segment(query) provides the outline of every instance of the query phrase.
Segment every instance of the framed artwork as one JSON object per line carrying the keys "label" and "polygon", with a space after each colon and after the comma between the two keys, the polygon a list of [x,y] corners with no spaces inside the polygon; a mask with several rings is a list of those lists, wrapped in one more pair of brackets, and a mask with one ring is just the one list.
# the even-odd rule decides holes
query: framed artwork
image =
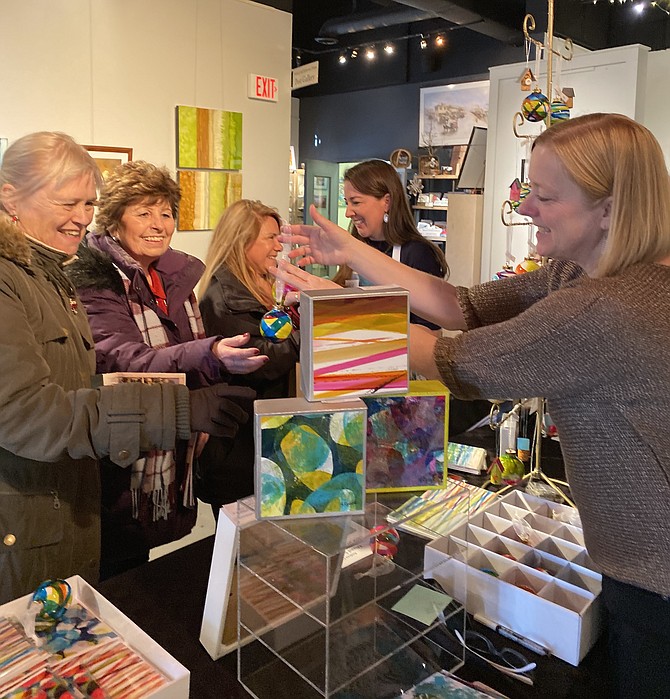
{"label": "framed artwork", "polygon": [[438,158],[434,155],[433,156],[427,155],[419,156],[419,175],[426,177],[434,176],[440,174],[440,163]]}
{"label": "framed artwork", "polygon": [[186,106],[176,106],[177,139],[177,167],[191,169],[238,170],[242,168],[242,113]]}
{"label": "framed artwork", "polygon": [[302,398],[258,400],[254,403],[255,422],[255,484],[257,517],[262,518],[302,517],[363,512],[365,497],[365,472],[366,406],[361,400],[327,403],[311,403]]}
{"label": "framed artwork", "polygon": [[121,147],[103,146],[83,145],[93,158],[98,166],[104,180],[119,166],[132,160],[133,152],[132,148]]}
{"label": "framed artwork", "polygon": [[400,148],[393,151],[390,156],[390,162],[393,167],[403,169],[410,168],[412,163],[412,155],[410,151],[404,148]]}
{"label": "framed artwork", "polygon": [[177,178],[182,194],[177,225],[178,230],[184,231],[207,230],[213,229],[216,225],[223,212],[229,205],[242,198],[242,173],[234,172],[204,170],[178,170]]}
{"label": "framed artwork", "polygon": [[445,456],[448,440],[449,391],[440,381],[410,381],[409,393],[399,396],[362,397],[368,408],[366,454],[366,491],[405,491],[444,487],[446,480]]}
{"label": "framed artwork", "polygon": [[489,81],[474,82],[425,88],[420,89],[419,145],[426,147],[467,144],[473,127],[478,126],[487,126],[489,91]]}
{"label": "framed artwork", "polygon": [[301,293],[300,361],[302,392],[307,399],[315,401],[349,398],[366,395],[397,394],[407,391],[409,382],[408,358],[409,296],[407,291],[398,286],[376,287],[361,286],[356,288],[308,290]]}

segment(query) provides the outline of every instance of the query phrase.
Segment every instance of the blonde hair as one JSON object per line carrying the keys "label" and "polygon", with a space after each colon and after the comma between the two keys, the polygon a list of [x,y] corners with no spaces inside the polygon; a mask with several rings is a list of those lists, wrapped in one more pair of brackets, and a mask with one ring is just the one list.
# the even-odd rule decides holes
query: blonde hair
{"label": "blonde hair", "polygon": [[[281,218],[277,210],[258,201],[243,199],[234,203],[225,210],[214,230],[205,261],[206,269],[199,285],[199,295],[205,294],[213,275],[223,264],[244,285],[261,304],[272,309],[273,303],[269,290],[271,280],[260,276],[248,263],[246,253],[249,247],[257,240],[266,217],[273,218],[281,226]],[[263,278],[268,282],[267,287],[260,283]]]}
{"label": "blonde hair", "polygon": [[[360,163],[348,169],[344,175],[344,181],[348,181],[359,193],[381,199],[388,194],[390,198],[387,222],[382,223],[384,239],[390,246],[401,245],[412,240],[427,241],[418,231],[404,188],[396,170],[388,162],[378,159],[372,159]],[[443,252],[435,245],[431,244],[429,248],[440,265],[442,275],[446,278],[449,273],[449,268]],[[341,285],[351,277],[351,270],[343,265],[333,279]],[[352,221],[349,227],[350,232],[354,237],[367,243],[367,239],[360,237]]]}
{"label": "blonde hair", "polygon": [[654,262],[670,254],[670,180],[661,147],[651,132],[645,127],[625,116],[618,114],[593,113],[551,126],[536,139],[533,147],[542,146],[552,150],[560,160],[572,178],[593,203],[612,197],[610,224],[604,250],[595,271],[595,276],[603,277],[615,275],[634,264]]}
{"label": "blonde hair", "polygon": [[[71,137],[61,132],[43,131],[29,134],[16,140],[5,152],[0,169],[0,189],[6,184],[13,185],[16,198],[24,199],[32,195],[47,185],[52,185],[57,189],[73,179],[90,175],[98,189],[102,183],[102,178],[95,162],[88,152]],[[0,201],[0,205],[4,209],[4,204]]]}
{"label": "blonde hair", "polygon": [[177,217],[181,193],[180,188],[165,167],[160,167],[144,161],[130,161],[119,166],[110,175],[104,184],[100,194],[98,211],[96,217],[96,227],[99,235],[110,234],[116,230],[127,207],[142,201],[152,205],[160,201],[166,201],[171,209],[173,216]]}

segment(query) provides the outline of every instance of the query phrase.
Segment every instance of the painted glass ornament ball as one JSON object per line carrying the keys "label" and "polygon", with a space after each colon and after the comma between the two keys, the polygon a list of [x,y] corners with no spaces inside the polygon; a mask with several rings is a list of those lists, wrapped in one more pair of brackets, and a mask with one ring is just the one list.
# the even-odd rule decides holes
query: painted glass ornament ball
{"label": "painted glass ornament ball", "polygon": [[548,98],[542,93],[538,91],[534,91],[522,101],[522,112],[525,119],[531,122],[541,122],[546,118],[550,111],[550,104]]}
{"label": "painted glass ornament ball", "polygon": [[550,109],[550,120],[551,124],[561,121],[566,120],[570,118],[570,112],[566,104],[563,100],[555,100],[551,102]]}
{"label": "painted glass ornament ball", "polygon": [[540,267],[537,261],[531,258],[526,258],[516,266],[515,270],[516,274],[521,274],[539,269]]}
{"label": "painted glass ornament ball", "polygon": [[400,536],[396,530],[385,525],[378,525],[371,528],[370,532],[372,536],[370,540],[370,544],[373,552],[384,557],[392,558],[397,553],[400,540]]}
{"label": "painted glass ornament ball", "polygon": [[285,341],[291,334],[293,327],[291,319],[288,313],[284,310],[278,308],[274,308],[266,313],[261,319],[260,330],[262,336],[274,343],[279,343]]}
{"label": "painted glass ornament ball", "polygon": [[502,467],[501,479],[504,484],[513,485],[519,482],[525,474],[525,466],[517,456],[515,450],[507,450],[507,452],[499,457],[499,462]]}
{"label": "painted glass ornament ball", "polygon": [[57,621],[62,618],[72,597],[71,587],[67,581],[60,579],[51,579],[43,582],[39,585],[33,594],[33,601],[41,604],[41,609],[37,615],[40,619]]}

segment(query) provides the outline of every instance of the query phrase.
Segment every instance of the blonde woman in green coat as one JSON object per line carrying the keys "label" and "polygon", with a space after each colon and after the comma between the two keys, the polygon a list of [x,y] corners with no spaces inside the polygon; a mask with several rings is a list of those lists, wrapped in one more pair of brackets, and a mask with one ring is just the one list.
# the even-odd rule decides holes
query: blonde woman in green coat
{"label": "blonde woman in green coat", "polygon": [[231,437],[246,418],[253,390],[222,385],[190,392],[182,385],[129,383],[97,389],[90,388],[95,366],[93,343],[86,315],[62,267],[72,258],[92,218],[101,175],[88,152],[63,133],[41,132],[22,137],[6,150],[0,170],[0,327],[0,485],[0,603],[30,592],[44,579],[79,574],[94,584],[97,580],[100,550],[100,487],[96,457],[107,455],[120,467],[129,467],[144,449],[172,449],[177,439],[188,439],[192,429]]}

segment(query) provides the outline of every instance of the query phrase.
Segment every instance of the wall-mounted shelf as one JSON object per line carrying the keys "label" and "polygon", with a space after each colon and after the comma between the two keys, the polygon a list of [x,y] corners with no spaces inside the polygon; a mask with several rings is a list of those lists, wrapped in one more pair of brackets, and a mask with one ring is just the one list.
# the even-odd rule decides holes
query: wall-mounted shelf
{"label": "wall-mounted shelf", "polygon": [[417,205],[413,205],[412,209],[417,210],[429,210],[446,211],[448,210],[448,206],[435,206]]}

